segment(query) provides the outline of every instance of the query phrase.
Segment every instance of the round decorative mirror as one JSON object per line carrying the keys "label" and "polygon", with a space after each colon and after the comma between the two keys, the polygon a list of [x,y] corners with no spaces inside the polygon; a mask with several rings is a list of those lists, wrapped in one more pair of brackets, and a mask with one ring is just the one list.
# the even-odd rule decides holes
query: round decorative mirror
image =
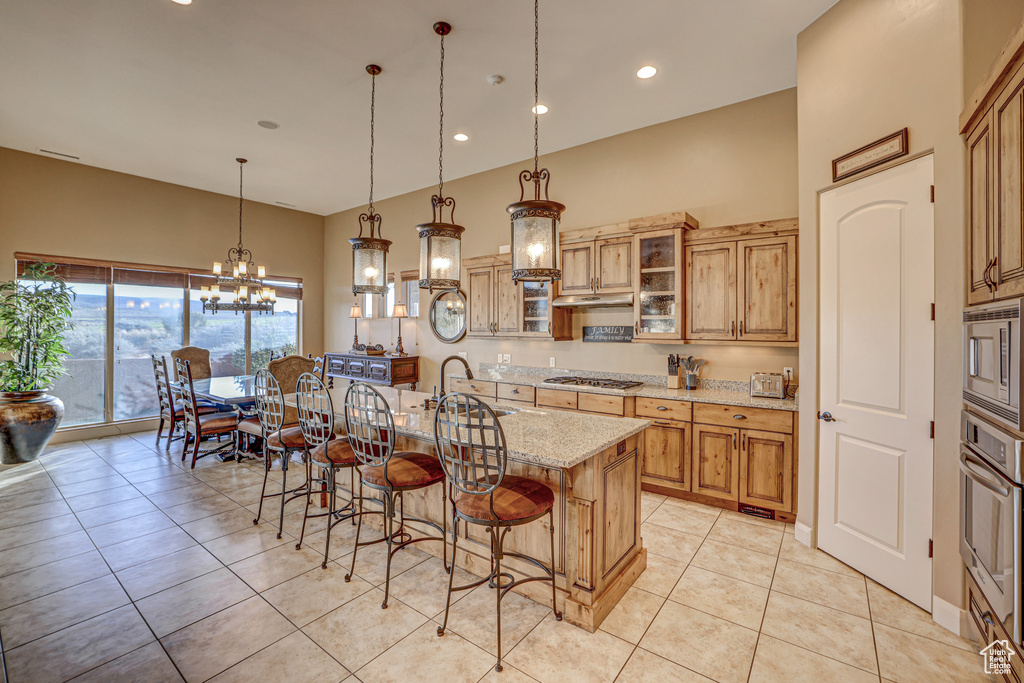
{"label": "round decorative mirror", "polygon": [[437,339],[444,343],[456,343],[466,335],[467,315],[467,309],[465,297],[461,290],[441,290],[431,301],[429,315],[430,327]]}

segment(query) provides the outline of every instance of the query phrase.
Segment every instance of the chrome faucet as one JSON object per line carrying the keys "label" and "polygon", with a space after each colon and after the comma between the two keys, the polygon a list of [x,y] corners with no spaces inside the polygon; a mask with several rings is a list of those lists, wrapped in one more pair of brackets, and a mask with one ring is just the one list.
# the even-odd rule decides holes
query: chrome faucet
{"label": "chrome faucet", "polygon": [[474,376],[468,363],[465,359],[457,355],[453,355],[446,358],[441,362],[440,371],[441,375],[440,384],[440,392],[438,396],[438,402],[446,396],[445,387],[445,368],[447,363],[453,360],[461,362],[465,366],[466,372],[466,378],[470,380],[474,379]]}

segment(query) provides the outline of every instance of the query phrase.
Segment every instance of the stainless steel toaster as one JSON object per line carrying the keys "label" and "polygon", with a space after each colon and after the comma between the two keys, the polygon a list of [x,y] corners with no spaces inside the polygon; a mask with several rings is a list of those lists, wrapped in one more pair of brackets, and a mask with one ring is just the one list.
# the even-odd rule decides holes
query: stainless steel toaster
{"label": "stainless steel toaster", "polygon": [[774,373],[758,372],[751,375],[750,386],[750,396],[761,398],[776,398],[781,399],[785,396],[783,381],[783,377],[781,373]]}

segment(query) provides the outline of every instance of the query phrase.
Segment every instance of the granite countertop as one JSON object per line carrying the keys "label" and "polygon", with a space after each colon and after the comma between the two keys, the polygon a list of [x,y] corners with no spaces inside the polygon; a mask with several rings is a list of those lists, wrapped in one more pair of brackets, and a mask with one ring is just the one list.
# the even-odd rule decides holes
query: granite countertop
{"label": "granite countertop", "polygon": [[[499,421],[504,431],[509,457],[547,467],[570,468],[583,462],[620,441],[640,433],[653,423],[645,419],[606,417],[551,409],[513,406],[494,402],[491,407],[511,411],[508,415],[499,416]],[[375,387],[391,406],[397,434],[429,441],[435,440],[433,426],[435,410],[423,409],[423,401],[431,394],[384,387]],[[344,420],[343,405],[345,388],[329,390],[335,407],[336,420]],[[294,393],[285,397],[286,405],[295,406]]]}
{"label": "granite countertop", "polygon": [[[736,381],[701,379],[698,389],[690,391],[683,389],[669,389],[663,376],[568,370],[549,370],[519,366],[501,366],[493,364],[481,364],[479,371],[475,374],[475,379],[506,383],[521,384],[548,389],[622,396],[633,396],[760,408],[795,412],[799,409],[798,398],[791,399],[751,398],[746,382]],[[628,389],[614,389],[586,386],[547,384],[544,380],[557,375],[566,376],[570,375],[593,376],[643,382],[642,385]],[[460,378],[465,376],[455,371],[449,378]]]}

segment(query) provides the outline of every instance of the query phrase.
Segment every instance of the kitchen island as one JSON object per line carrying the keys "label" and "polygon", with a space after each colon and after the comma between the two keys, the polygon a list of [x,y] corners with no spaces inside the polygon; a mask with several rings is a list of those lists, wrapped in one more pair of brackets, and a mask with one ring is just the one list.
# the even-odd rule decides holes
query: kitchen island
{"label": "kitchen island", "polygon": [[[593,633],[645,568],[647,559],[640,533],[640,466],[643,456],[643,431],[652,423],[646,419],[614,418],[523,406],[501,406],[511,413],[499,417],[508,444],[508,474],[533,478],[547,484],[554,491],[555,561],[557,600],[566,620]],[[435,453],[433,422],[435,411],[422,408],[429,394],[378,387],[392,409],[396,432],[396,450]],[[460,525],[457,565],[474,574],[486,577],[491,571],[489,538],[482,526]],[[512,529],[506,538],[505,549],[534,557],[547,564],[550,558],[550,536],[546,519]],[[439,487],[405,493],[407,514],[442,524],[450,514]],[[515,590],[542,604],[550,603],[550,590],[541,583],[526,583]],[[518,576],[536,574],[536,568],[509,556],[501,565]],[[343,424],[344,386],[330,390],[338,423]],[[422,543],[415,547],[439,556],[443,553],[440,543]],[[364,522],[380,526],[380,517],[372,514]],[[423,531],[410,522],[413,535]],[[423,589],[444,591],[444,585]],[[293,395],[286,400],[294,406]]]}

